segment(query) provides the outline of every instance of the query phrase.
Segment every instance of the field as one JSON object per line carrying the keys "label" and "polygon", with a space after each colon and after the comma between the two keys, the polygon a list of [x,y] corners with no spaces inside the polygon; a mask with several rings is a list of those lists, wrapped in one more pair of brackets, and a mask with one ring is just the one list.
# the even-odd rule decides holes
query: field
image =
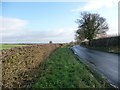
{"label": "field", "polygon": [[72,52],[71,52],[69,48],[59,48],[47,59],[43,66],[44,70],[42,70],[42,73],[40,73],[37,83],[36,82],[33,86],[34,89],[41,88],[101,88],[110,87],[110,85],[98,74],[94,71],[90,69],[91,68],[87,66],[74,56]]}
{"label": "field", "polygon": [[3,89],[6,88],[10,89],[15,88],[30,88],[32,87],[33,89],[40,88],[86,88],[95,87],[99,88],[104,87],[111,87],[104,78],[91,69],[90,68],[90,67],[83,63],[78,59],[76,57],[69,48],[63,45],[57,44],[39,44],[37,45],[33,45],[21,47],[17,47],[9,49],[5,49],[1,50],[2,54],[1,58],[3,66],[2,71],[2,77],[3,85]]}
{"label": "field", "polygon": [[0,44],[0,50],[5,49],[9,49],[15,47],[25,46],[27,45],[17,44]]}
{"label": "field", "polygon": [[44,45],[40,44],[42,45],[33,45],[21,47],[17,47],[9,49],[4,49],[0,52],[2,52],[1,61],[2,59],[2,66],[3,66],[2,70],[2,74],[3,88],[10,88],[8,89],[15,88],[26,88],[31,86],[31,83],[35,83],[34,82],[37,78],[37,76],[40,71],[39,72],[40,68],[39,65],[41,65],[44,60],[46,60],[47,56],[48,58],[49,56],[54,50],[60,46],[61,45],[54,45],[48,44]]}

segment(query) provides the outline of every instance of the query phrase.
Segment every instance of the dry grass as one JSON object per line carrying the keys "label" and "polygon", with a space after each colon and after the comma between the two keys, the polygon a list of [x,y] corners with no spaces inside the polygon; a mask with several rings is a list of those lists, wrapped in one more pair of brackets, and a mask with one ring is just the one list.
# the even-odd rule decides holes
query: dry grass
{"label": "dry grass", "polygon": [[41,66],[43,61],[44,63],[44,60],[57,48],[61,46],[57,44],[56,45],[52,44],[46,44],[44,45],[35,45],[20,47],[13,48],[8,50],[2,50],[2,55],[1,57],[3,66],[2,73],[3,88],[22,88],[31,87],[31,85],[37,78],[39,72],[40,74],[40,64]]}

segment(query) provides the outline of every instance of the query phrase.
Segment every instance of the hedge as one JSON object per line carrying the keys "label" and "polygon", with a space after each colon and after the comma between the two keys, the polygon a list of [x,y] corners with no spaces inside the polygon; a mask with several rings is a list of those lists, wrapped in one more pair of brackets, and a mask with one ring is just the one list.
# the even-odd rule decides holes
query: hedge
{"label": "hedge", "polygon": [[[80,44],[84,46],[97,47],[120,47],[120,41],[119,43],[120,37],[120,36],[116,36],[114,37],[110,37],[97,39],[94,39],[88,42],[89,41],[83,42]],[[89,43],[90,43],[90,44],[89,45]]]}

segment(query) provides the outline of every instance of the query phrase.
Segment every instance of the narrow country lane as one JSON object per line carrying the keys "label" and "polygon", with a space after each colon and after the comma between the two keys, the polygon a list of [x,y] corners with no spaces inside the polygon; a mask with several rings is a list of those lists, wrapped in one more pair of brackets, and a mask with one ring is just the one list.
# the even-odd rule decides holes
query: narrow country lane
{"label": "narrow country lane", "polygon": [[116,86],[117,88],[118,86],[118,81],[119,83],[118,76],[118,57],[120,57],[120,55],[116,54],[103,52],[89,49],[87,48],[82,47],[78,45],[74,46],[73,45],[72,49],[77,56],[81,58],[87,63],[95,69],[100,73],[105,76],[105,77],[111,84]]}

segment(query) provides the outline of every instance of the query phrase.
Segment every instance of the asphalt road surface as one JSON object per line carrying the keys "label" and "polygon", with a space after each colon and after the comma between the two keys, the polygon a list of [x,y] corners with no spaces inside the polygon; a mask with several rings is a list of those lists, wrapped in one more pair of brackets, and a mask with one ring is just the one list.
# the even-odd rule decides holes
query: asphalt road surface
{"label": "asphalt road surface", "polygon": [[110,83],[111,84],[117,87],[119,87],[118,84],[119,80],[118,79],[118,57],[120,57],[120,55],[116,54],[103,52],[89,49],[87,48],[81,47],[83,46],[75,45],[77,46],[73,46],[72,49],[74,53],[88,64],[94,69],[103,75]]}

